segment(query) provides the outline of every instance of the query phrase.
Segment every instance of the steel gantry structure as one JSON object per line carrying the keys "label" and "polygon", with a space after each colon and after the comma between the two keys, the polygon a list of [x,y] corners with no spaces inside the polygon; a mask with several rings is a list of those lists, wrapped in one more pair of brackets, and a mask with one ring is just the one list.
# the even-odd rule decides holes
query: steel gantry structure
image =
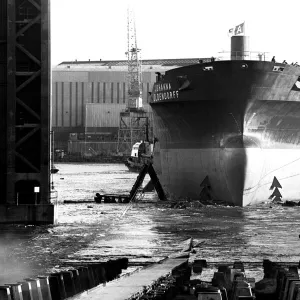
{"label": "steel gantry structure", "polygon": [[130,154],[132,146],[134,143],[145,139],[145,132],[149,122],[149,117],[147,112],[143,109],[142,98],[142,82],[141,61],[139,57],[140,50],[137,45],[136,26],[134,12],[132,8],[128,6],[127,15],[127,51],[126,53],[128,61],[127,86],[127,101],[125,110],[120,113],[120,121],[118,133],[117,153],[122,153],[127,155]]}
{"label": "steel gantry structure", "polygon": [[51,75],[50,60],[50,0],[0,0],[0,114],[0,128],[1,132],[0,139],[0,222],[41,223],[54,223],[54,206],[50,202],[50,81]]}

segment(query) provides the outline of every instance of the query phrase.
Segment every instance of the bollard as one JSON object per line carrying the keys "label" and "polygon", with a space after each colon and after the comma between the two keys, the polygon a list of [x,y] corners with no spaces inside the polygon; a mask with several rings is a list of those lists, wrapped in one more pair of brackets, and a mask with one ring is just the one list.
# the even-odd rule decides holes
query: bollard
{"label": "bollard", "polygon": [[215,272],[212,279],[212,285],[219,288],[224,288],[224,287],[226,288],[227,286],[225,276],[226,275],[222,272]]}
{"label": "bollard", "polygon": [[254,288],[256,299],[259,300],[271,300],[276,299],[277,282],[276,278],[263,278],[263,279],[257,282],[255,282],[255,290]]}
{"label": "bollard", "polygon": [[228,294],[227,293],[227,289],[223,287],[224,288],[220,288],[221,296],[222,296],[222,300],[229,300]]}
{"label": "bollard", "polygon": [[286,283],[286,284],[283,296],[283,300],[288,300],[288,296],[290,291],[291,286],[293,282],[300,283],[300,280],[295,278],[287,278]]}
{"label": "bollard", "polygon": [[102,262],[99,266],[98,271],[99,275],[100,283],[105,283],[107,282],[106,273],[105,264],[103,263]]}
{"label": "bollard", "polygon": [[88,290],[90,285],[89,280],[88,272],[88,268],[84,266],[82,266],[78,268],[79,276],[80,283],[82,291],[87,290]]}
{"label": "bollard", "polygon": [[203,268],[207,268],[207,261],[204,259],[195,259],[193,263],[194,264],[198,266],[201,266]]}
{"label": "bollard", "polygon": [[172,274],[172,275],[175,279],[175,283],[176,287],[179,287],[177,288],[182,289],[182,287],[184,284],[184,279],[182,275],[183,274],[181,274],[178,272],[175,273],[177,274]]}
{"label": "bollard", "polygon": [[287,273],[288,272],[284,271],[281,285],[281,288],[279,292],[279,299],[282,300],[284,297],[285,292],[286,288],[287,280]]}
{"label": "bollard", "polygon": [[268,259],[263,259],[263,268],[266,269],[271,268],[269,267],[273,265],[273,262]]}
{"label": "bollard", "polygon": [[81,284],[80,278],[79,275],[79,270],[75,269],[71,269],[73,270],[67,270],[71,272],[72,272],[73,276],[74,283],[75,287],[75,290],[76,294],[77,294],[83,291]]}
{"label": "bollard", "polygon": [[181,270],[186,270],[187,268],[191,269],[189,264],[187,263],[189,262],[184,262],[184,263],[176,267],[172,270],[172,275],[175,274],[176,274],[176,272],[182,273],[181,272],[183,271]]}
{"label": "bollard", "polygon": [[115,262],[111,260],[109,260],[106,262],[105,269],[106,273],[106,277],[107,281],[110,281],[116,278],[117,274]]}
{"label": "bollard", "polygon": [[72,296],[76,294],[76,291],[73,278],[73,273],[69,271],[64,271],[59,273],[62,275],[65,289],[66,295],[67,298]]}
{"label": "bollard", "polygon": [[232,295],[233,299],[238,299],[239,296],[252,296],[252,292],[251,289],[250,284],[245,281],[239,280],[240,281],[235,281],[233,282]]}
{"label": "bollard", "polygon": [[9,286],[0,286],[0,299],[3,300],[12,300]]}
{"label": "bollard", "polygon": [[281,268],[278,270],[277,281],[277,285],[275,295],[276,299],[280,299],[280,297],[282,293],[285,280],[285,276],[286,272],[283,268]]}
{"label": "bollard", "polygon": [[98,263],[94,263],[96,264],[91,264],[90,266],[93,273],[95,287],[96,286],[100,284],[100,280],[99,271],[100,267]]}
{"label": "bollard", "polygon": [[244,265],[242,261],[234,261],[233,265],[233,269],[239,269],[243,272],[245,272],[244,267]]}
{"label": "bollard", "polygon": [[275,263],[269,260],[269,259],[265,259],[263,260],[264,278],[276,278],[278,275],[279,270],[279,266]]}
{"label": "bollard", "polygon": [[192,271],[197,274],[201,274],[203,269],[202,264],[193,263],[192,266]]}
{"label": "bollard", "polygon": [[[67,297],[66,294],[65,288],[63,275],[60,273],[51,273],[49,277],[49,279],[52,277],[56,277],[58,281],[58,286],[60,297],[60,299],[65,299]],[[52,298],[53,300],[53,297],[51,293]]]}
{"label": "bollard", "polygon": [[95,280],[93,272],[93,269],[91,265],[88,265],[87,267],[88,275],[89,285],[89,289],[95,287],[96,283],[95,285]]}
{"label": "bollard", "polygon": [[282,300],[286,300],[287,298],[288,293],[289,291],[290,285],[292,281],[299,281],[296,277],[295,279],[295,275],[288,272],[286,274],[284,283],[282,292],[281,296],[282,294]]}
{"label": "bollard", "polygon": [[300,298],[300,287],[296,286],[296,288],[294,294],[293,300],[299,300]]}
{"label": "bollard", "polygon": [[94,273],[95,284],[98,285],[107,281],[106,278],[105,263],[97,263],[92,265]]}
{"label": "bollard", "polygon": [[21,290],[21,285],[17,283],[13,283],[15,284],[4,284],[8,286],[10,290],[10,294],[13,300],[23,300],[22,289]]}
{"label": "bollard", "polygon": [[289,266],[289,271],[287,272],[294,274],[297,279],[299,279],[298,268],[296,265],[292,265],[294,266]]}
{"label": "bollard", "polygon": [[299,287],[300,289],[300,281],[298,280],[296,280],[291,282],[290,287],[288,293],[287,300],[294,300],[295,298],[296,291],[297,291]]}
{"label": "bollard", "polygon": [[40,280],[41,291],[42,295],[42,299],[45,300],[52,300],[50,289],[49,280],[48,276],[40,276],[36,277]]}
{"label": "bollard", "polygon": [[229,289],[231,289],[232,282],[231,279],[231,271],[232,269],[228,266],[230,265],[222,265],[218,266],[218,272],[220,272],[224,274],[225,282],[225,286],[228,292]]}
{"label": "bollard", "polygon": [[123,269],[127,269],[128,267],[128,261],[129,261],[127,257],[123,257],[125,258],[119,258],[120,263],[120,267]]}
{"label": "bollard", "polygon": [[116,273],[116,277],[120,277],[119,276],[122,272],[122,263],[120,259],[118,259],[114,261]]}
{"label": "bollard", "polygon": [[203,287],[196,289],[195,294],[196,292],[197,298],[199,300],[222,300],[222,296],[220,291],[218,288],[214,287],[210,287],[204,288],[206,287]]}
{"label": "bollard", "polygon": [[31,286],[32,296],[34,300],[43,300],[42,297],[40,285],[40,283],[39,279],[27,278],[24,279],[24,280],[31,283]]}
{"label": "bollard", "polygon": [[191,274],[191,268],[190,266],[186,266],[188,267],[177,268],[173,270],[172,269],[172,274],[176,279],[176,283],[178,279],[178,281],[183,283],[187,281],[189,281]]}
{"label": "bollard", "polygon": [[238,272],[234,274],[233,282],[234,281],[242,281],[240,280],[245,281],[246,277],[245,279],[245,273],[241,272]]}
{"label": "bollard", "polygon": [[21,285],[22,292],[23,298],[23,300],[34,300],[32,294],[31,287],[31,283],[29,282],[25,282],[26,281],[22,282],[16,282]]}
{"label": "bollard", "polygon": [[229,265],[219,265],[218,268],[218,272],[223,272],[224,274],[228,273],[229,274],[230,273],[230,269]]}
{"label": "bollard", "polygon": [[119,274],[120,275],[122,273],[121,262],[118,258],[117,260],[110,260],[114,271],[114,275],[113,279],[117,278]]}
{"label": "bollard", "polygon": [[62,295],[61,296],[59,281],[58,277],[54,276],[50,276],[48,277],[49,281],[49,284],[51,296],[52,300],[60,300],[64,299]]}
{"label": "bollard", "polygon": [[239,269],[235,268],[237,269],[230,269],[230,280],[231,282],[235,281],[235,280],[238,276],[240,280],[241,279],[243,280],[245,277],[245,273],[241,270],[243,269]]}

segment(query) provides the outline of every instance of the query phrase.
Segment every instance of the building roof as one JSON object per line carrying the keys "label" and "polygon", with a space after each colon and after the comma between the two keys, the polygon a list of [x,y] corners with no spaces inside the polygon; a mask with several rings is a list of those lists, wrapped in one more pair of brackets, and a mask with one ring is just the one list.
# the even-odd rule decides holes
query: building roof
{"label": "building roof", "polygon": [[[100,60],[98,61],[66,61],[59,64],[58,67],[71,66],[80,66],[80,65],[84,67],[97,67],[97,66],[101,67],[108,66],[108,67],[113,66],[120,67],[129,65],[127,60],[110,60],[104,61]],[[167,66],[184,66],[198,63],[200,59],[205,60],[209,58],[183,58],[181,59],[157,59],[141,60],[141,63],[143,66],[148,65],[156,65],[169,67]]]}

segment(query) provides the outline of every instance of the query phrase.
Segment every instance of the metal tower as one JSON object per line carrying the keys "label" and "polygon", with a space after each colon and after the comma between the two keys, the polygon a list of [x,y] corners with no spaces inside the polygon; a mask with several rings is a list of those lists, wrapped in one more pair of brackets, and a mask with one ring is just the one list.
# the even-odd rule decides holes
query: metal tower
{"label": "metal tower", "polygon": [[128,59],[128,102],[127,107],[130,109],[136,109],[142,107],[142,100],[141,77],[141,65],[139,55],[140,50],[137,46],[136,29],[134,13],[132,9],[128,6],[127,15],[127,50],[126,54]]}
{"label": "metal tower", "polygon": [[50,90],[51,86],[50,79],[50,9],[49,0],[0,0],[0,111],[1,115],[0,128],[1,132],[0,139],[0,223],[54,223],[54,207],[50,202]]}
{"label": "metal tower", "polygon": [[145,139],[145,132],[148,125],[148,113],[143,109],[142,98],[142,81],[141,62],[139,56],[140,49],[137,46],[136,29],[134,13],[132,9],[128,6],[127,15],[127,50],[126,54],[128,59],[128,68],[127,81],[128,85],[126,109],[120,113],[120,122],[118,134],[118,141],[117,152],[119,153],[130,154],[132,145],[136,142]]}

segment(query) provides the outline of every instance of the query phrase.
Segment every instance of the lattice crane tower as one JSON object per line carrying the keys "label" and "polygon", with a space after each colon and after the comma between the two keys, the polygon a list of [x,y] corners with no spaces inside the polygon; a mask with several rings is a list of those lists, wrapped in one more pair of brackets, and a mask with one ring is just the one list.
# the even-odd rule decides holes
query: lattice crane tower
{"label": "lattice crane tower", "polygon": [[142,82],[141,62],[139,58],[140,49],[137,47],[136,28],[133,8],[128,7],[127,14],[127,50],[126,54],[128,59],[128,69],[127,80],[128,84],[127,95],[127,101],[125,110],[120,113],[120,122],[118,136],[117,152],[129,155],[133,144],[141,140],[145,140],[146,133],[146,129],[148,125],[148,113],[143,109],[142,98]]}
{"label": "lattice crane tower", "polygon": [[142,98],[141,77],[141,63],[139,58],[139,54],[140,50],[137,46],[136,29],[134,11],[128,6],[127,15],[127,50],[126,54],[128,59],[128,96],[127,109],[136,109],[142,107]]}

